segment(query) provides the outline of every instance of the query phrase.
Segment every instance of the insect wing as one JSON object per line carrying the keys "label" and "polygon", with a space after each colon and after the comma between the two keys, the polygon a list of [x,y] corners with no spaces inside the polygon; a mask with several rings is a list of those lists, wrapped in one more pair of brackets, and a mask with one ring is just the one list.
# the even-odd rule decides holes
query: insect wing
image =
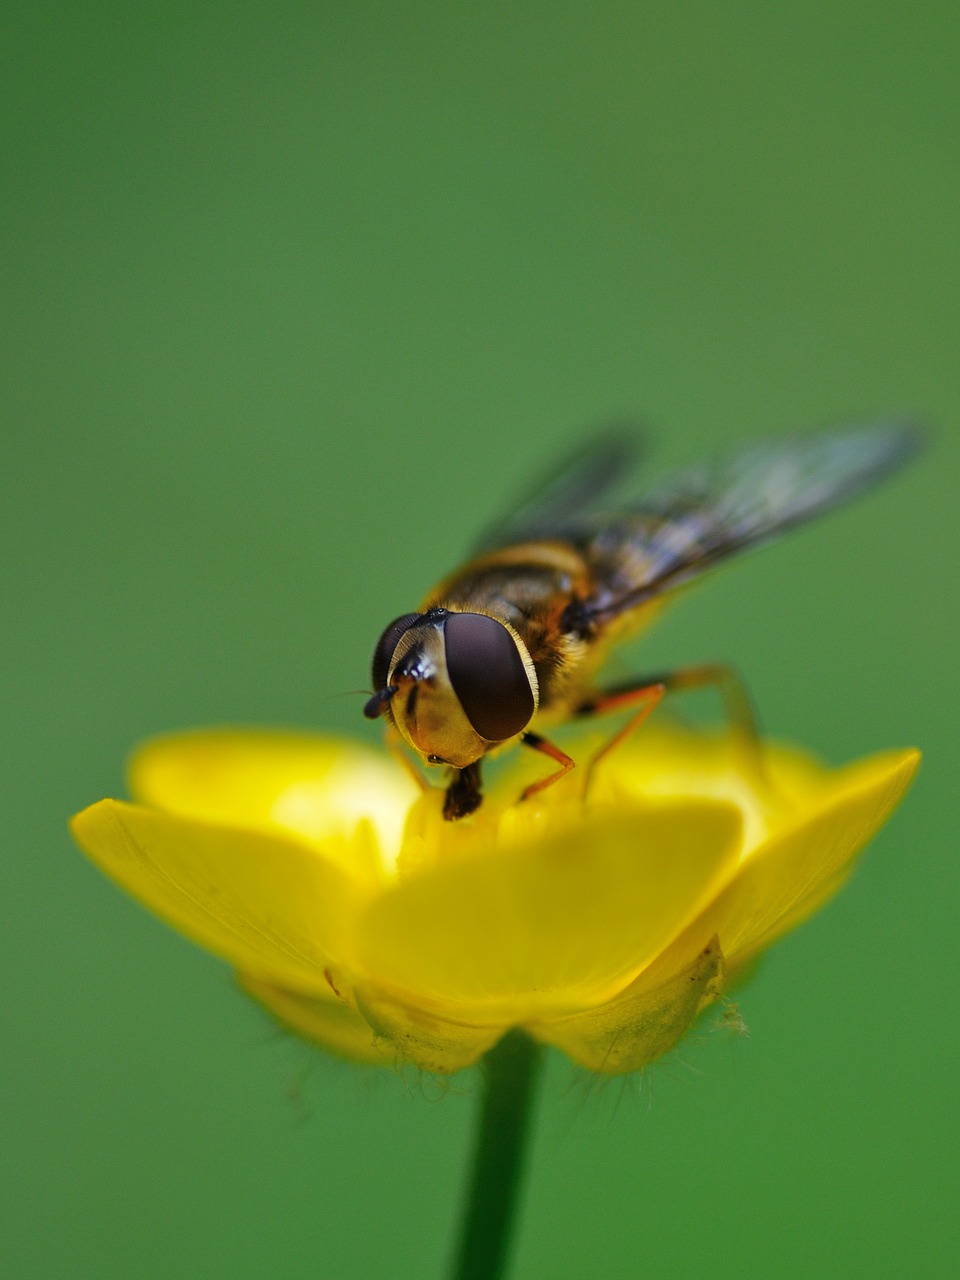
{"label": "insect wing", "polygon": [[614,521],[599,525],[581,542],[588,554],[607,567],[607,584],[584,610],[593,621],[608,621],[662,592],[687,581],[738,552],[772,539],[789,529],[839,505],[873,485],[916,453],[921,443],[921,433],[913,423],[891,423],[749,446],[725,457],[680,472],[657,485]]}
{"label": "insect wing", "polygon": [[612,429],[608,428],[567,458],[555,472],[544,480],[506,517],[491,525],[478,540],[474,549],[475,554],[489,552],[505,546],[542,539],[578,540],[588,536],[596,526],[598,506],[635,467],[639,451],[637,435],[628,428]]}

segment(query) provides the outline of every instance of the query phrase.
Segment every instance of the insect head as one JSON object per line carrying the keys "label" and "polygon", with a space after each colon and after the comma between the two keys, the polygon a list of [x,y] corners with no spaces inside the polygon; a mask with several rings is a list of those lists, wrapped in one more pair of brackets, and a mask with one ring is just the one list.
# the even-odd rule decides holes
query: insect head
{"label": "insect head", "polygon": [[510,740],[525,730],[538,708],[537,676],[526,645],[508,624],[484,614],[432,608],[425,613],[409,613],[393,621],[381,635],[373,657],[372,675],[375,692],[363,710],[371,720],[385,713],[409,745],[431,764],[448,764],[462,769],[481,758],[493,745]]}

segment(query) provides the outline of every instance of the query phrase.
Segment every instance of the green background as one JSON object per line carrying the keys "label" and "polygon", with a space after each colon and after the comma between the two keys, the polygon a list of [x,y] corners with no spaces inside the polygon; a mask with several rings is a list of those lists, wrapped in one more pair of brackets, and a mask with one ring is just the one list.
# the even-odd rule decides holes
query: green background
{"label": "green background", "polygon": [[122,758],[146,734],[204,723],[291,723],[365,734],[357,696],[376,634],[453,564],[508,495],[598,420],[639,415],[668,464],[742,438],[907,411],[935,424],[935,445],[920,465],[868,500],[727,571],[679,604],[631,661],[647,667],[726,657],[745,672],[769,729],[838,761],[882,747],[915,744],[927,753],[920,780],[842,898],[772,954],[740,1001],[749,1039],[706,1025],[644,1079],[601,1085],[552,1058],[544,1093],[514,1278],[956,1276],[960,1262],[955,1226],[958,865],[955,831],[960,124],[956,4],[552,4],[166,3],[25,6],[3,39],[2,538],[2,935],[0,949],[3,1264],[12,1278],[439,1277],[449,1251],[476,1091],[470,1076],[445,1085],[329,1063],[280,1034],[234,991],[227,969],[150,918],[83,861],[64,831],[68,813],[122,787]]}

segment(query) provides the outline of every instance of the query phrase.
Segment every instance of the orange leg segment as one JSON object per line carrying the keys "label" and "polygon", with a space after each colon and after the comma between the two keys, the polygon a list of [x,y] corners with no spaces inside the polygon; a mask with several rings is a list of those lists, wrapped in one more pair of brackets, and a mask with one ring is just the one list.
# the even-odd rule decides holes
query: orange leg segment
{"label": "orange leg segment", "polygon": [[714,663],[685,668],[657,677],[669,691],[692,689],[713,685],[719,692],[730,724],[747,742],[759,744],[759,732],[753,707],[744,682],[735,669],[727,665]]}
{"label": "orange leg segment", "polygon": [[384,737],[387,748],[396,761],[401,764],[420,790],[424,792],[430,789],[430,785],[416,765],[407,753],[400,733],[393,726],[388,726],[385,731]]}
{"label": "orange leg segment", "polygon": [[652,712],[666,694],[667,686],[661,678],[646,680],[634,686],[609,691],[598,695],[576,711],[579,716],[602,714],[636,706],[635,712],[626,722],[594,755],[587,766],[584,782],[584,796],[588,792],[594,772],[600,761],[631,735]]}
{"label": "orange leg segment", "polygon": [[521,794],[520,800],[524,801],[555,783],[575,767],[575,761],[560,749],[538,734],[526,732],[520,740],[523,744],[546,755],[561,767],[555,772],[527,786]]}
{"label": "orange leg segment", "polygon": [[628,706],[633,701],[652,698],[600,751],[588,767],[591,771],[601,758],[627,737],[655,707],[665,693],[714,686],[720,693],[728,721],[735,732],[739,747],[748,764],[762,781],[767,782],[762,756],[759,731],[751,701],[743,681],[734,669],[723,664],[704,664],[652,676],[600,693],[577,708],[578,717],[598,714]]}

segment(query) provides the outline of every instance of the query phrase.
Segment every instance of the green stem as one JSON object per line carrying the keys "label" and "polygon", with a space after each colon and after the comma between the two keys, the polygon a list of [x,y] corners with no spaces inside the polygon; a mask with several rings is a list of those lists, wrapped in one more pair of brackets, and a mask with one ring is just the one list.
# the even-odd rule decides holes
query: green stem
{"label": "green stem", "polygon": [[501,1280],[505,1273],[521,1178],[538,1065],[543,1052],[540,1046],[520,1032],[510,1032],[488,1053],[483,1062],[485,1081],[475,1145],[468,1198],[452,1280]]}

